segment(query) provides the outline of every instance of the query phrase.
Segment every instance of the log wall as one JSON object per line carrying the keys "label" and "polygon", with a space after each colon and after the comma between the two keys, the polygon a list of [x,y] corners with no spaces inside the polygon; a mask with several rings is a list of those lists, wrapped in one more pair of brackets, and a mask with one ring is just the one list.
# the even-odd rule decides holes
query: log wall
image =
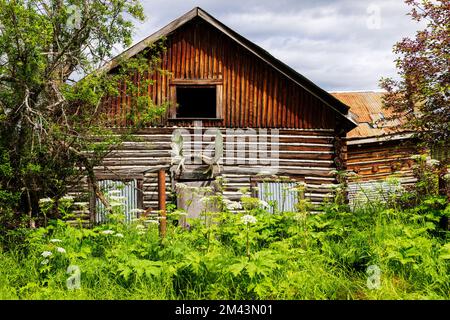
{"label": "log wall", "polygon": [[[253,131],[244,131],[237,135],[235,131],[224,128],[219,128],[222,134],[225,147],[224,156],[220,162],[220,175],[224,180],[224,196],[232,200],[238,200],[241,195],[240,189],[244,187],[250,188],[254,179],[272,177],[273,173],[277,178],[286,177],[291,180],[305,182],[307,186],[305,196],[316,204],[331,196],[332,184],[336,182],[335,177],[329,173],[335,166],[334,133],[330,130],[283,130],[269,131],[267,136]],[[147,128],[134,135],[133,141],[125,142],[104,159],[103,166],[96,168],[96,172],[99,179],[137,179],[142,181],[143,203],[143,209],[157,209],[157,171],[161,168],[167,169],[167,198],[171,199],[171,192],[175,183],[184,179],[203,179],[198,177],[193,178],[187,173],[192,172],[200,173],[208,169],[206,164],[187,164],[183,175],[172,177],[169,172],[171,164],[171,145],[172,133],[176,128]],[[203,151],[214,140],[214,132],[207,132],[203,129],[183,128],[191,133],[192,141],[198,139],[197,143],[192,145],[196,152],[200,147]],[[266,139],[268,154],[260,153],[255,156],[254,152],[249,150],[249,143],[263,144]],[[234,141],[234,149],[241,148],[244,142],[243,154],[230,154],[227,150],[230,141]],[[185,154],[192,154],[192,148],[184,150]],[[84,189],[88,188],[84,183]]]}

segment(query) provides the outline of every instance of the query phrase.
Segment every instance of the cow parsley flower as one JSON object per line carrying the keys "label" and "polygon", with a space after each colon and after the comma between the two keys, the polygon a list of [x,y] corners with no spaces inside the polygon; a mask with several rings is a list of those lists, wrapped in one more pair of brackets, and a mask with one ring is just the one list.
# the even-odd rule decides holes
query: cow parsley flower
{"label": "cow parsley flower", "polygon": [[116,207],[125,206],[125,204],[121,202],[116,201],[112,201],[110,204],[111,207]]}
{"label": "cow parsley flower", "polygon": [[259,200],[259,203],[261,207],[265,208],[269,208],[270,205],[265,201],[263,200]]}
{"label": "cow parsley flower", "polygon": [[110,196],[110,199],[114,201],[119,201],[126,200],[126,197],[122,196]]}
{"label": "cow parsley flower", "polygon": [[121,238],[122,238],[125,236],[121,233],[116,233],[114,236]]}
{"label": "cow parsley flower", "polygon": [[56,239],[51,239],[50,242],[55,243],[59,243],[63,241],[59,239],[54,238]]}
{"label": "cow parsley flower", "polygon": [[41,261],[41,265],[45,265],[49,263],[49,260],[47,259],[45,259]]}
{"label": "cow parsley flower", "polygon": [[104,230],[100,233],[107,235],[113,234],[116,233],[112,230]]}
{"label": "cow parsley flower", "polygon": [[39,204],[41,204],[50,203],[54,201],[50,198],[42,198],[39,200]]}
{"label": "cow parsley flower", "polygon": [[189,187],[185,184],[181,183],[176,183],[175,185],[177,189],[184,190],[182,189],[186,189]]}
{"label": "cow parsley flower", "polygon": [[250,215],[245,215],[241,217],[241,222],[246,225],[250,224],[254,224],[258,221],[257,220],[254,216]]}
{"label": "cow parsley flower", "polygon": [[140,224],[136,226],[136,229],[141,230],[146,228],[142,225]]}
{"label": "cow parsley flower", "polygon": [[52,255],[52,252],[48,251],[43,251],[41,255],[45,258],[46,258]]}
{"label": "cow parsley flower", "polygon": [[138,213],[138,214],[146,212],[145,211],[145,210],[137,208],[133,209],[132,210],[131,208],[130,213]]}
{"label": "cow parsley flower", "polygon": [[159,221],[155,220],[149,220],[147,221],[150,225],[151,224],[159,225]]}
{"label": "cow parsley flower", "polygon": [[58,247],[56,248],[57,252],[62,253],[66,253],[66,250],[65,249],[61,247]]}
{"label": "cow parsley flower", "polygon": [[61,200],[64,201],[73,201],[74,199],[74,197],[69,195],[66,195],[62,197]]}
{"label": "cow parsley flower", "polygon": [[232,211],[237,210],[238,210],[242,209],[242,206],[240,202],[233,201],[226,199],[224,199],[224,202],[228,210]]}
{"label": "cow parsley flower", "polygon": [[429,159],[428,161],[427,159],[427,164],[431,166],[438,166],[440,163],[440,161],[435,159]]}
{"label": "cow parsley flower", "polygon": [[76,206],[83,207],[88,207],[89,205],[89,203],[87,202],[74,202],[75,207]]}

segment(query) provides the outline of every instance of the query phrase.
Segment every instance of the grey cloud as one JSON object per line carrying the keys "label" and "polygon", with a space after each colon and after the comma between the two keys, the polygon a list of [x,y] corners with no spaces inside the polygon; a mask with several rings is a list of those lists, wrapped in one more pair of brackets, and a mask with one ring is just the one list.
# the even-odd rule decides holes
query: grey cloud
{"label": "grey cloud", "polygon": [[[378,80],[385,76],[395,76],[394,56],[391,51],[394,43],[404,37],[412,35],[420,27],[407,16],[408,6],[399,0],[360,1],[356,0],[319,1],[271,0],[228,1],[221,0],[203,0],[199,1],[185,0],[154,0],[143,2],[148,19],[145,23],[136,25],[135,41],[137,41],[147,36],[196,6],[200,6],[232,29],[264,48],[276,57],[327,90],[378,90]],[[373,6],[380,11],[380,29],[370,29],[367,25]]]}

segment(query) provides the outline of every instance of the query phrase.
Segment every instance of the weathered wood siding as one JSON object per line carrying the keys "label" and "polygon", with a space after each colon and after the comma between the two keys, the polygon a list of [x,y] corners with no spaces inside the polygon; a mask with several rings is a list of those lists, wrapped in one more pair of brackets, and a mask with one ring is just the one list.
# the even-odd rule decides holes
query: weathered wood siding
{"label": "weathered wood siding", "polygon": [[[332,184],[337,181],[329,172],[335,168],[334,162],[335,152],[333,131],[327,130],[280,130],[276,132],[270,132],[267,141],[268,152],[264,158],[260,158],[255,162],[251,153],[246,146],[244,160],[235,153],[231,155],[224,152],[224,156],[220,162],[221,170],[220,174],[225,181],[224,195],[229,199],[238,200],[241,195],[240,189],[244,187],[250,188],[257,174],[266,168],[271,170],[274,159],[278,157],[277,170],[274,174],[278,177],[287,177],[293,181],[301,181],[307,184],[306,197],[314,203],[319,203],[332,194]],[[99,179],[137,179],[142,181],[143,203],[143,208],[157,209],[157,171],[161,168],[169,169],[171,164],[170,145],[174,128],[148,128],[141,131],[135,135],[133,141],[125,142],[108,156],[103,162],[103,166],[95,168]],[[238,136],[247,142],[260,138],[249,130]],[[175,182],[167,172],[167,196],[170,201],[170,193]],[[186,166],[186,171],[193,170],[204,171],[207,165],[192,164]],[[237,141],[235,135],[229,136],[226,128],[220,128],[225,143],[229,139]],[[204,141],[199,143],[203,151],[210,142]],[[195,137],[193,128],[185,128]],[[208,136],[204,129],[200,132],[203,137]],[[186,149],[185,153],[189,153],[193,150]]]}
{"label": "weathered wood siding", "polygon": [[402,177],[403,179],[411,181],[413,177],[412,169],[413,161],[410,157],[417,152],[412,139],[405,141],[388,141],[372,143],[356,144],[347,144],[348,153],[347,158],[347,169],[359,175],[358,179],[364,181],[385,179],[395,173]]}
{"label": "weathered wood siding", "polygon": [[[157,106],[173,99],[173,84],[185,80],[215,80],[221,90],[222,110],[216,121],[202,121],[205,127],[245,127],[317,129],[321,128],[332,129],[336,128],[336,114],[317,98],[250,52],[216,29],[200,19],[194,19],[168,36],[166,40],[167,49],[162,56],[161,69],[168,71],[170,75],[158,72],[145,76],[151,78],[154,83],[145,88],[140,87],[140,95],[149,95]],[[111,118],[123,115],[122,120],[118,119],[113,125],[117,127],[130,126],[130,122],[125,120],[125,111],[131,109],[131,98],[124,93],[119,96],[106,99],[105,107]],[[166,116],[158,123],[162,126],[172,125],[183,126],[192,126],[192,121],[168,120],[175,111],[167,110]],[[136,76],[132,79],[138,84],[142,81]],[[124,83],[120,86],[124,90]]]}

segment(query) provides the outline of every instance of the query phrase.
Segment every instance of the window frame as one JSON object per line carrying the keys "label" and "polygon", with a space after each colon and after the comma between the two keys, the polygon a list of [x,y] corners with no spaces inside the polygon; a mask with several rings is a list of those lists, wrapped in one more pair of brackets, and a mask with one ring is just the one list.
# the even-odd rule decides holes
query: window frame
{"label": "window frame", "polygon": [[[185,121],[208,120],[212,120],[219,121],[223,120],[223,109],[222,105],[223,87],[223,80],[217,79],[174,79],[170,81],[169,89],[170,87],[170,96],[171,106],[169,112],[169,121]],[[177,87],[187,88],[192,87],[203,88],[216,88],[216,117],[212,118],[188,117],[177,117]]]}

